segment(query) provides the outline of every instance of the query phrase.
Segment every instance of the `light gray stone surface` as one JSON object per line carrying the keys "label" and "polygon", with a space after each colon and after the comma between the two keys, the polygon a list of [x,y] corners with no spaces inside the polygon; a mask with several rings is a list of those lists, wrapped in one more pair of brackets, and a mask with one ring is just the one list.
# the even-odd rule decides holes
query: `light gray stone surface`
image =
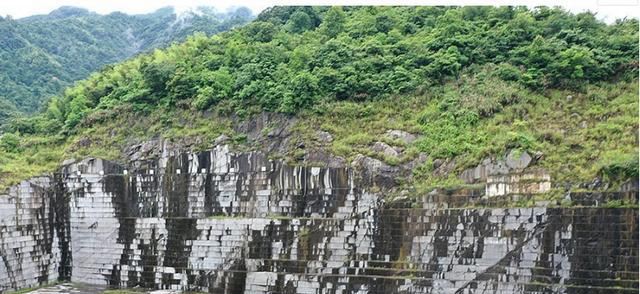
{"label": "light gray stone surface", "polygon": [[58,278],[58,268],[60,264],[60,253],[57,246],[58,240],[57,232],[51,228],[54,224],[53,215],[53,206],[48,190],[50,183],[49,178],[41,177],[22,182],[18,185],[11,187],[6,195],[0,195],[0,292],[13,289],[35,285],[41,282],[52,282]]}
{"label": "light gray stone surface", "polygon": [[396,157],[399,155],[399,152],[392,147],[387,144],[383,142],[375,142],[373,146],[372,145],[371,150],[375,152],[379,152],[385,155],[385,156]]}
{"label": "light gray stone surface", "polygon": [[416,140],[416,135],[400,130],[387,130],[386,135],[390,138],[396,140],[400,140],[404,142],[405,144],[409,144]]}
{"label": "light gray stone surface", "polygon": [[513,149],[512,149],[507,156],[505,160],[507,165],[508,166],[512,169],[519,170],[521,170],[527,167],[528,167],[532,160],[532,157],[525,151],[520,151]]}

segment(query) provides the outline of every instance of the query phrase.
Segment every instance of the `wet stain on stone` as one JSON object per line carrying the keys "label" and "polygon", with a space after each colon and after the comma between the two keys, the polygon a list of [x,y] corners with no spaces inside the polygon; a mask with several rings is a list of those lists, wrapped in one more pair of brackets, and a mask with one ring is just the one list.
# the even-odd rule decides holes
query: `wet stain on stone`
{"label": "wet stain on stone", "polygon": [[63,176],[62,174],[54,174],[53,189],[54,196],[52,205],[54,208],[54,224],[58,240],[58,246],[60,253],[60,263],[58,267],[58,281],[67,281],[71,280],[72,274],[72,257],[70,240],[71,240],[70,216],[69,195],[65,188]]}
{"label": "wet stain on stone", "polygon": [[165,254],[164,255],[163,266],[176,268],[176,272],[180,272],[187,267],[189,258],[191,251],[191,241],[196,239],[199,235],[199,231],[196,226],[197,219],[187,218],[167,218],[165,221],[168,234],[166,244]]}
{"label": "wet stain on stone", "polygon": [[140,280],[140,286],[144,288],[151,289],[156,289],[155,276],[155,268],[158,264],[158,239],[157,232],[156,228],[151,228],[151,236],[147,244],[143,239],[137,248],[141,250],[141,262],[142,270]]}
{"label": "wet stain on stone", "polygon": [[131,287],[136,285],[137,280],[131,272],[127,272],[127,277],[132,279],[127,279],[127,284],[122,285],[121,276],[121,269],[123,265],[128,268],[130,261],[129,257],[132,252],[132,243],[135,237],[135,228],[136,222],[135,217],[139,217],[140,213],[136,205],[139,201],[137,192],[136,177],[131,177],[123,175],[106,175],[103,180],[104,182],[104,192],[112,194],[112,203],[114,210],[116,219],[118,220],[118,236],[116,242],[124,245],[121,255],[119,263],[112,266],[111,274],[108,278],[108,285],[119,287],[122,286]]}

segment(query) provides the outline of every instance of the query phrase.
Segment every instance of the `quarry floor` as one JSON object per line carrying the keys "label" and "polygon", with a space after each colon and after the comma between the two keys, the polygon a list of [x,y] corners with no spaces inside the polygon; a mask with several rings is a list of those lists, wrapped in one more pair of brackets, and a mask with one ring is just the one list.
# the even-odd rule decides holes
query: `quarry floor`
{"label": "quarry floor", "polygon": [[29,292],[25,292],[25,294],[94,294],[100,294],[104,293],[113,294],[134,294],[132,293],[141,294],[145,293],[154,294],[166,294],[181,293],[183,292],[172,290],[165,290],[145,291],[147,292],[132,290],[112,290],[108,291],[104,286],[65,283],[41,288]]}

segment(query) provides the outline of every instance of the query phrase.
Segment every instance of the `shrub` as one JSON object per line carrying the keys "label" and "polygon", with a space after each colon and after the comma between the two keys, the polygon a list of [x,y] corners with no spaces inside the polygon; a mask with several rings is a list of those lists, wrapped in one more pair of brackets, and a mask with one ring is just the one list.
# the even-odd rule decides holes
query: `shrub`
{"label": "shrub", "polygon": [[12,133],[6,133],[0,136],[0,149],[10,153],[16,153],[20,151],[20,139],[19,135]]}
{"label": "shrub", "polygon": [[600,173],[603,179],[614,182],[625,181],[623,180],[631,179],[638,180],[639,173],[638,157],[636,153],[636,156],[628,156],[619,158],[605,165],[600,168]]}

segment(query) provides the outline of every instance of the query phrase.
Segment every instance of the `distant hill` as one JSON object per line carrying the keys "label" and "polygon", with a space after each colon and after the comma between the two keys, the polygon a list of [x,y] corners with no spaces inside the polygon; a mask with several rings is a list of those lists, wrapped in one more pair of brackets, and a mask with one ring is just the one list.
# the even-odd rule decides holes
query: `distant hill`
{"label": "distant hill", "polygon": [[185,40],[187,36],[199,31],[211,35],[244,24],[252,19],[252,11],[243,7],[224,12],[220,12],[208,7],[199,7],[179,14],[171,7],[162,8],[150,14],[132,15],[116,12],[106,15],[101,15],[82,8],[63,6],[46,15],[36,15],[15,20],[8,17],[0,18],[0,99],[0,122],[14,112],[32,113],[38,109],[43,101],[58,93],[64,88],[83,78],[107,64],[118,62],[137,54]]}

